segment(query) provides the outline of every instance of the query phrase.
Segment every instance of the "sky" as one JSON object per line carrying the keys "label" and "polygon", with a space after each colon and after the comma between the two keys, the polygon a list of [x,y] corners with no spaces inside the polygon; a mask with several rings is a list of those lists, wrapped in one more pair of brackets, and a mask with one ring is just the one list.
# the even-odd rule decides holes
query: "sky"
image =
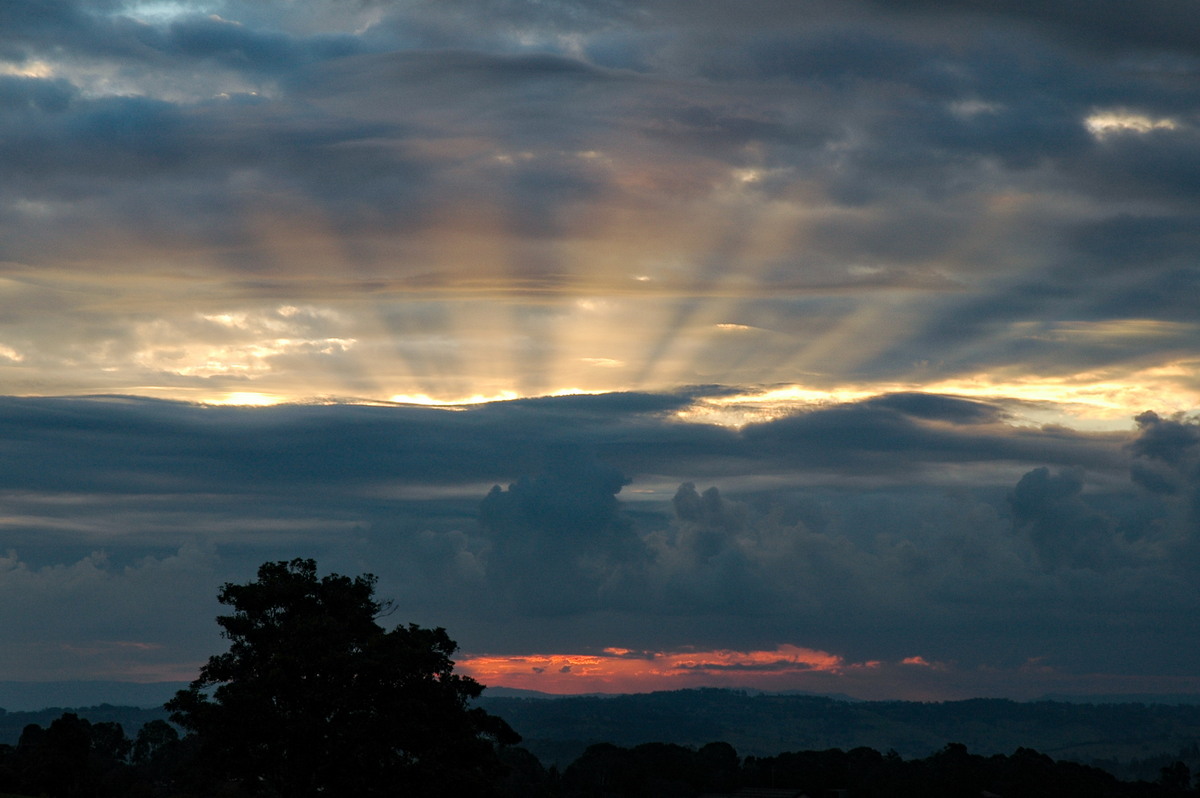
{"label": "sky", "polygon": [[731,686],[921,700],[1056,694],[1200,693],[1200,38],[1200,6],[1189,0],[1059,2],[803,0],[4,0],[0,19],[0,680],[187,681],[223,644],[214,620],[221,583],[250,581],[261,562],[312,556],[323,572],[374,573],[398,620],[445,627],[460,646],[459,667],[485,684],[567,693]]}

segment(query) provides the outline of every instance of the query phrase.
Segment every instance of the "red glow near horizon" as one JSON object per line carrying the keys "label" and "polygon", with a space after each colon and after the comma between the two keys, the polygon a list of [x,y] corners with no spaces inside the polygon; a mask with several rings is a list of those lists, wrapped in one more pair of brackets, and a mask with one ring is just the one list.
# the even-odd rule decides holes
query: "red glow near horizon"
{"label": "red glow near horizon", "polygon": [[459,661],[456,666],[466,674],[486,684],[561,694],[600,692],[628,693],[701,686],[727,686],[780,688],[804,675],[838,675],[854,670],[877,668],[880,662],[847,663],[842,657],[822,651],[784,644],[771,651],[735,651],[729,650],[658,652],[635,651],[619,648],[608,648],[595,655],[545,654],[514,656],[475,656]]}

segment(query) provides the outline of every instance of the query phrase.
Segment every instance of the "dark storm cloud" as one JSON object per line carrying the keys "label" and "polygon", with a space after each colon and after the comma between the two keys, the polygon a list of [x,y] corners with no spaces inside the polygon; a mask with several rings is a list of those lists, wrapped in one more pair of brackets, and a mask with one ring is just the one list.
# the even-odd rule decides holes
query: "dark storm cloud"
{"label": "dark storm cloud", "polygon": [[[5,399],[0,406],[6,489],[31,494],[66,492],[103,497],[142,497],[167,507],[179,500],[193,510],[210,494],[247,507],[256,502],[335,508],[342,514],[382,486],[439,488],[513,483],[491,500],[490,524],[566,530],[579,523],[608,524],[622,478],[671,475],[681,480],[699,472],[713,477],[768,473],[838,472],[851,479],[865,467],[872,473],[910,479],[916,469],[955,463],[1083,463],[1121,468],[1120,436],[1083,434],[1051,429],[1040,432],[1009,427],[994,406],[950,397],[896,395],[814,411],[739,431],[673,421],[671,413],[688,405],[688,396],[621,394],[493,403],[455,412],[420,407],[294,406],[255,409],[203,407],[135,399]],[[573,485],[596,481],[595,506],[579,507]],[[548,497],[573,496],[557,511]],[[578,521],[552,520],[555,512]],[[528,483],[519,478],[546,475]]]}
{"label": "dark storm cloud", "polygon": [[311,37],[301,40],[283,34],[252,31],[241,25],[210,17],[197,16],[171,25],[162,39],[152,44],[165,55],[214,61],[230,68],[276,74],[292,70],[307,63],[351,55],[364,49],[359,40],[351,35]]}
{"label": "dark storm cloud", "polygon": [[5,113],[6,120],[13,114],[27,112],[51,112],[64,110],[77,93],[69,82],[62,80],[46,80],[9,76],[4,76],[0,81],[0,107]]}
{"label": "dark storm cloud", "polygon": [[613,394],[494,402],[457,412],[423,407],[285,406],[274,408],[207,407],[136,399],[6,398],[0,401],[0,430],[8,453],[5,483],[22,490],[60,489],[129,492],[192,490],[304,492],[319,484],[336,492],[366,483],[406,480],[429,484],[474,484],[481,480],[507,481],[535,471],[561,447],[584,447],[626,472],[661,474],[742,473],[838,468],[898,475],[926,465],[965,462],[1069,462],[1109,468],[1119,462],[1112,445],[1120,436],[1073,433],[1064,429],[1034,430],[1008,426],[1000,409],[978,401],[917,394],[901,394],[814,410],[736,432],[727,428],[674,422],[669,414],[690,404],[689,395]]}
{"label": "dark storm cloud", "polygon": [[[235,231],[245,203],[283,195],[315,202],[343,233],[418,230],[431,209],[462,196],[507,198],[514,232],[536,237],[565,235],[587,217],[565,213],[607,203],[614,195],[612,176],[565,153],[609,149],[663,158],[662,145],[743,167],[747,148],[757,148],[767,166],[791,171],[790,180],[764,179],[759,190],[784,192],[798,175],[814,180],[838,204],[879,210],[850,224],[833,220],[814,233],[829,252],[806,259],[844,266],[848,257],[900,262],[938,260],[969,218],[925,213],[908,202],[916,190],[935,202],[985,189],[987,166],[997,158],[1014,179],[1030,169],[1054,168],[1063,187],[1108,202],[1122,197],[1191,198],[1200,182],[1191,128],[1091,139],[1082,120],[1096,106],[1119,106],[1155,116],[1195,111],[1197,91],[1185,81],[1154,81],[1094,54],[1067,57],[1037,39],[988,37],[987,29],[896,26],[859,12],[838,13],[829,6],[775,4],[753,11],[716,3],[689,9],[670,3],[616,4],[604,10],[573,4],[362,4],[380,15],[360,33],[322,34],[272,29],[270,12],[228,4],[217,18],[198,14],[159,25],[134,21],[109,7],[14,5],[9,36],[44,47],[130,40],[127,52],[88,57],[129,58],[155,70],[192,70],[209,61],[253,81],[267,74],[278,80],[272,98],[216,105],[142,98],[83,99],[61,79],[24,78],[25,113],[7,119],[5,163],[29,198],[91,196],[125,212],[107,211],[106,226],[194,230],[198,245],[206,238],[250,249],[231,261],[245,265],[265,258]],[[479,158],[418,156],[412,143],[445,134],[448,125],[508,152],[526,150],[537,157],[503,177]],[[588,61],[591,37],[623,38],[629,46],[668,28],[679,37],[640,75]],[[1137,30],[1172,30],[1181,11],[1166,4],[1128,14],[1086,15],[1085,29],[1132,16]],[[237,175],[251,169],[260,177],[255,190],[226,197]],[[10,259],[38,259],[40,240],[25,247],[10,242]],[[415,31],[442,30],[440,42],[401,35],[410,23]],[[151,190],[117,182],[134,177],[162,176]],[[956,13],[996,16],[1001,10],[966,3]],[[986,258],[1012,272],[1013,258],[1000,249]],[[559,36],[579,36],[582,48],[569,51]],[[778,267],[786,274],[801,269],[789,258]],[[561,265],[548,262],[534,271],[561,272]],[[15,218],[9,240],[24,238]],[[913,243],[907,258],[897,231]]]}
{"label": "dark storm cloud", "polygon": [[1047,468],[1042,467],[1028,473],[1017,483],[1010,498],[1015,526],[1020,532],[1029,536],[1043,567],[1050,571],[1064,567],[1108,570],[1116,556],[1115,524],[1102,514],[1091,509],[1082,499],[1083,475],[1080,470],[1068,469],[1052,476]]}
{"label": "dark storm cloud", "polygon": [[757,458],[797,466],[842,468],[867,473],[897,473],[922,468],[925,464],[987,461],[1081,463],[1108,469],[1117,464],[1110,453],[1068,430],[1051,428],[1027,429],[1003,425],[1004,413],[997,407],[972,400],[916,394],[899,394],[856,403],[847,403],[762,424],[750,425],[743,432],[743,440]]}
{"label": "dark storm cloud", "polygon": [[0,401],[0,429],[9,454],[5,483],[19,489],[60,489],[69,484],[79,490],[153,492],[193,485],[198,490],[277,490],[319,483],[329,487],[377,480],[414,479],[433,484],[511,478],[536,468],[541,452],[559,445],[595,444],[608,438],[618,448],[639,429],[639,418],[653,419],[685,405],[686,397],[636,395],[530,400],[487,405],[461,412],[416,407],[294,406],[266,409],[204,407],[130,398],[92,399],[7,397]]}
{"label": "dark storm cloud", "polygon": [[[858,658],[883,657],[896,661],[915,654],[969,669],[986,664],[1013,669],[1038,658],[1055,668],[1139,669],[1147,651],[1155,651],[1157,673],[1187,674],[1187,655],[1169,650],[1176,635],[1162,631],[1157,617],[1167,615],[1185,637],[1197,633],[1190,612],[1197,604],[1185,570],[1177,568],[1179,542],[1131,548],[1108,518],[1083,496],[1084,472],[1050,473],[1034,468],[1011,491],[1011,523],[1000,506],[968,495],[862,494],[854,498],[825,496],[831,519],[820,532],[787,515],[777,503],[759,504],[725,496],[718,488],[681,484],[672,501],[673,515],[665,525],[642,529],[642,550],[636,557],[585,557],[608,533],[575,545],[572,550],[598,572],[563,581],[558,554],[573,539],[569,515],[560,515],[558,526],[525,531],[525,540],[542,540],[549,557],[528,550],[519,568],[511,559],[518,549],[479,548],[480,573],[524,574],[526,582],[486,593],[496,602],[538,596],[547,609],[535,613],[540,631],[577,647],[590,638],[623,648],[686,646],[767,650],[790,641]],[[580,502],[594,491],[607,495],[604,477],[595,469],[564,465],[568,475],[555,481]],[[485,633],[493,650],[528,650],[519,639],[537,637],[528,622],[512,618],[505,644]],[[589,526],[585,510],[553,491],[557,506],[577,508],[576,529]],[[609,502],[601,516],[606,524],[633,505]],[[541,625],[557,612],[573,619],[561,628]],[[1129,638],[1116,643],[1103,633],[1115,623]]]}
{"label": "dark storm cloud", "polygon": [[[331,570],[378,572],[383,590],[416,622],[444,624],[472,651],[512,652],[695,647],[765,650],[793,643],[860,660],[909,657],[1016,668],[1029,658],[1046,657],[1066,671],[1105,665],[1142,673],[1146,652],[1154,652],[1153,673],[1182,673],[1178,641],[1197,634],[1182,556],[1189,550],[1186,510],[1173,511],[1174,494],[1134,470],[1133,482],[1149,488],[1147,511],[1114,513],[1136,488],[1122,474],[1131,462],[1155,469],[1166,485],[1195,485],[1196,434],[1191,423],[1144,416],[1137,436],[1017,428],[995,404],[912,392],[825,408],[740,431],[672,420],[698,396],[722,394],[701,388],[693,394],[614,394],[494,403],[455,411],[412,407],[290,406],[257,409],[204,407],[130,399],[6,399],[0,406],[6,539],[16,548],[0,584],[40,586],[104,609],[118,588],[140,597],[164,589],[174,568],[194,564],[186,600],[202,610],[221,579],[245,578],[261,560],[315,552]],[[42,635],[113,637],[84,612],[74,624]],[[155,666],[167,673],[186,651],[147,626],[164,647]],[[970,463],[982,468],[975,488],[938,486]],[[864,473],[891,474],[895,482],[863,486]],[[130,603],[110,624],[139,623]],[[1126,631],[1117,645],[1100,633],[1116,624]],[[1157,632],[1162,617],[1172,618],[1171,634]],[[912,482],[921,469],[929,472],[925,488]],[[770,479],[746,484],[748,473]],[[742,495],[721,485],[743,484]]]}
{"label": "dark storm cloud", "polygon": [[1066,40],[1091,47],[1124,51],[1132,50],[1200,52],[1200,48],[1188,33],[1200,24],[1200,14],[1194,4],[1181,0],[1154,0],[1134,6],[1115,0],[1088,2],[1073,0],[1049,4],[1035,2],[1009,2],[998,0],[956,0],[952,2],[930,2],[926,0],[903,0],[898,3],[879,3],[880,8],[910,10],[941,16],[949,12],[970,16],[1004,18],[1028,24],[1031,31],[1046,32]]}
{"label": "dark storm cloud", "polygon": [[257,30],[212,14],[194,14],[160,27],[126,16],[125,2],[28,2],[16,0],[0,10],[0,23],[4,28],[4,38],[18,55],[31,59],[44,52],[67,47],[72,55],[101,59],[122,59],[153,68],[181,69],[180,58],[199,66],[206,61],[245,72],[278,73],[317,60],[347,55],[362,49],[359,38],[348,35],[320,35],[297,37],[277,31]]}
{"label": "dark storm cloud", "polygon": [[305,180],[305,174],[290,171],[302,167],[327,190],[339,189],[339,182],[326,179],[337,169],[348,180],[364,176],[354,165],[357,153],[338,150],[332,145],[379,136],[388,129],[376,124],[352,125],[336,130],[324,127],[319,116],[288,116],[260,98],[240,96],[186,108],[167,102],[140,97],[86,98],[59,82],[30,78],[5,78],[7,94],[23,98],[26,113],[5,115],[5,176],[35,194],[54,196],[54,189],[108,191],[99,181],[106,178],[121,181],[174,179],[195,180],[219,165],[220,172],[232,172],[252,166]]}
{"label": "dark storm cloud", "polygon": [[519,480],[506,488],[494,487],[480,505],[480,524],[490,543],[485,555],[489,593],[497,600],[507,600],[521,615],[576,615],[615,603],[626,604],[620,597],[629,595],[620,574],[625,567],[642,565],[649,555],[630,520],[621,513],[616,495],[629,480],[617,470],[569,447],[553,455],[541,474]]}
{"label": "dark storm cloud", "polygon": [[1175,510],[1175,533],[1181,535],[1193,557],[1200,553],[1200,427],[1195,420],[1182,417],[1164,418],[1150,410],[1137,417],[1139,434],[1129,447],[1135,458],[1131,465],[1131,476],[1134,482],[1152,493],[1166,497]]}
{"label": "dark storm cloud", "polygon": [[[82,102],[78,92],[65,87],[62,81],[51,82],[32,78],[7,78],[10,86],[24,84],[18,92],[34,99],[23,110],[39,112],[35,118],[32,113],[24,118],[5,114],[4,174],[11,186],[37,184],[54,187],[64,177],[91,179],[146,177],[184,165],[188,142],[185,136],[185,118],[173,104],[144,98],[109,98]],[[49,104],[42,98],[53,97]]]}
{"label": "dark storm cloud", "polygon": [[[1200,232],[1190,223],[1194,220],[1184,215],[1134,215],[1126,213],[1109,218],[1079,225],[1070,235],[1070,243],[1080,258],[1072,272],[1076,274],[1087,273],[1097,279],[1114,272],[1153,270],[1157,267],[1182,271],[1196,266],[1188,254],[1200,247]],[[1165,295],[1158,298],[1163,301],[1167,299]]]}
{"label": "dark storm cloud", "polygon": [[[89,38],[83,34],[91,29],[93,17],[86,12],[88,5],[67,0],[44,2],[37,0],[15,0],[0,7],[0,21],[6,33],[5,40],[20,42],[35,42],[44,46],[62,41],[64,36],[69,43],[77,45],[79,40]],[[118,6],[118,2],[88,4],[97,11],[110,10]]]}

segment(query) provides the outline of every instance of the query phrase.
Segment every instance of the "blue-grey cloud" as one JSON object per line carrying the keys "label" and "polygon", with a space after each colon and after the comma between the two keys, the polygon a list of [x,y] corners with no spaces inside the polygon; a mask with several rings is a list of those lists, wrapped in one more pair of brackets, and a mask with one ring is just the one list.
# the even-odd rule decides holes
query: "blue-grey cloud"
{"label": "blue-grey cloud", "polygon": [[[117,646],[119,630],[134,622],[126,610],[164,586],[142,578],[183,557],[204,559],[189,585],[187,630],[203,627],[209,590],[271,558],[313,553],[337,570],[371,570],[414,620],[447,625],[474,651],[587,650],[610,645],[643,651],[682,646],[763,649],[790,642],[861,659],[921,656],[966,664],[1017,667],[1027,658],[1047,657],[1065,671],[1079,671],[1093,656],[1135,673],[1174,674],[1184,667],[1178,643],[1195,635],[1186,568],[1194,542],[1189,514],[1162,485],[1195,484],[1195,434],[1190,424],[1146,415],[1137,434],[1036,433],[1011,426],[997,407],[951,397],[899,393],[737,431],[671,420],[689,396],[631,394],[514,401],[451,412],[427,408],[338,406],[217,408],[128,399],[6,399],[3,405],[5,535],[14,552],[1,582],[16,591],[23,580],[92,579],[62,594],[89,602],[53,635],[110,645],[111,668],[130,667],[130,652],[155,651],[145,667],[171,668],[196,653],[172,628],[144,624],[147,648]],[[31,631],[8,667],[23,675],[44,652]],[[953,470],[975,461],[974,486],[962,485]],[[26,599],[35,615],[53,610],[48,595]],[[1127,630],[1122,644],[1099,633],[1107,623]],[[1158,467],[1162,483],[1123,469]],[[1160,634],[1159,615],[1177,619],[1170,635]],[[864,484],[864,473],[889,480]]]}

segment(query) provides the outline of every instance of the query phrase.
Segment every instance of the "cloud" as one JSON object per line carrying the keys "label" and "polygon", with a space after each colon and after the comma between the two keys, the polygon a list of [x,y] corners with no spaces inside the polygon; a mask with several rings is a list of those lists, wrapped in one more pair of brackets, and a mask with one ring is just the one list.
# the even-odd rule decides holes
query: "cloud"
{"label": "cloud", "polygon": [[[0,430],[7,461],[0,519],[13,552],[5,578],[31,619],[77,604],[90,611],[56,622],[54,636],[73,647],[56,653],[39,644],[31,622],[6,666],[14,674],[45,661],[63,673],[79,673],[86,662],[159,673],[195,659],[207,638],[184,632],[211,626],[211,601],[220,582],[249,579],[260,562],[304,554],[341,573],[375,572],[407,621],[446,626],[473,656],[517,657],[539,652],[777,650],[781,645],[823,651],[851,663],[894,662],[918,655],[966,675],[988,667],[1014,674],[1027,658],[1040,657],[1062,678],[1096,671],[1169,677],[1187,672],[1184,641],[1196,634],[1188,555],[1194,437],[1187,422],[1144,416],[1138,432],[1119,435],[1019,428],[994,404],[952,397],[897,394],[826,407],[740,431],[676,420],[675,413],[712,393],[698,388],[694,394],[622,394],[511,401],[458,409],[346,406],[209,407],[130,399],[9,398],[0,404]],[[180,627],[144,616],[176,584],[187,594]],[[1115,625],[1125,630],[1119,643],[1105,633]],[[1158,469],[1161,485],[1135,469]]]}
{"label": "cloud", "polygon": [[1137,416],[1138,436],[1128,445],[1135,458],[1130,467],[1131,479],[1149,492],[1166,498],[1176,514],[1169,532],[1184,543],[1185,550],[1194,555],[1200,529],[1200,427],[1193,418],[1178,415],[1173,418],[1163,418],[1151,410]]}
{"label": "cloud", "polygon": [[[107,588],[181,556],[207,577],[247,578],[261,560],[311,554],[341,571],[374,570],[416,621],[448,625],[476,650],[502,657],[537,651],[777,651],[792,645],[901,674],[918,656],[960,675],[995,667],[1017,680],[1029,659],[1066,673],[1184,674],[1183,652],[1149,618],[1188,642],[1196,633],[1189,577],[1200,498],[1191,411],[1196,407],[1197,69],[1193,10],[1170,0],[1123,5],[879,2],[541,2],[76,2],[0,3],[0,379],[0,515],[17,579],[92,579],[79,601],[118,601]],[[150,642],[163,663],[188,661],[184,643],[81,627],[74,649],[132,657]],[[149,575],[130,594],[159,596]],[[215,565],[177,553],[207,551]]]}
{"label": "cloud", "polygon": [[516,611],[527,615],[574,614],[596,608],[598,601],[622,603],[626,566],[638,567],[647,555],[630,521],[620,513],[616,495],[629,480],[619,472],[569,448],[551,456],[542,475],[517,481],[505,489],[495,485],[480,505],[480,522],[490,542],[486,555],[487,574],[493,596],[510,598]]}
{"label": "cloud", "polygon": [[1105,569],[1112,567],[1112,560],[1117,556],[1114,524],[1110,519],[1088,507],[1080,497],[1083,485],[1082,473],[1078,470],[1066,470],[1051,476],[1049,469],[1042,467],[1029,472],[1018,482],[1011,495],[1014,524],[1021,533],[1028,535],[1044,568],[1052,570],[1062,567]]}
{"label": "cloud", "polygon": [[835,674],[876,667],[882,663],[849,663],[829,653],[786,645],[770,651],[663,651],[629,652],[614,648],[595,655],[552,654],[504,657],[469,657],[459,662],[458,667],[482,682],[559,693],[604,692],[647,692],[654,689],[680,689],[697,684],[728,684],[741,687],[771,685],[796,675]]}
{"label": "cloud", "polygon": [[[356,3],[180,5],[176,12],[137,4],[61,3],[5,9],[0,234],[4,272],[55,305],[68,326],[15,317],[0,326],[0,342],[19,350],[56,390],[297,396],[320,373],[319,395],[525,395],[569,387],[670,389],[690,382],[778,382],[800,372],[828,382],[860,377],[912,381],[1019,370],[1029,361],[1070,374],[1161,363],[1175,348],[1138,342],[1106,347],[1028,332],[1054,322],[1185,318],[1180,298],[1195,281],[1186,230],[1195,229],[1195,94],[1182,79],[1193,68],[1173,35],[1188,15],[1167,3],[1131,15],[1115,8],[1067,28],[1061,11],[982,5],[767,4],[751,12],[722,3],[548,4]],[[338,305],[363,328],[346,337],[377,342],[324,360],[280,357],[251,373],[230,369],[199,383],[129,355],[128,313],[146,325],[182,326],[189,314],[257,313],[319,299]],[[79,291],[102,295],[115,279],[141,286],[139,295],[79,309]],[[763,329],[753,343],[714,335],[714,323]],[[485,317],[460,305],[497,292],[507,299]],[[582,300],[609,308],[607,325],[570,309]],[[442,322],[436,336],[411,336],[436,304]],[[486,366],[502,358],[521,376],[498,376]],[[860,332],[878,324],[895,331],[886,341]]]}
{"label": "cloud", "polygon": [[[1022,23],[1028,31],[1048,33],[1079,45],[1105,50],[1132,51],[1165,51],[1196,52],[1195,43],[1180,33],[1182,26],[1195,25],[1198,20],[1195,10],[1186,4],[1175,3],[1170,0],[1158,0],[1141,5],[1135,10],[1117,0],[1084,4],[1069,2],[1048,7],[1034,2],[976,2],[930,3],[925,0],[906,1],[898,4],[886,4],[890,8],[898,8],[920,12],[944,13],[948,11],[979,18],[995,17],[1006,18]],[[1086,8],[1088,14],[1080,14]]]}
{"label": "cloud", "polygon": [[124,682],[190,680],[218,639],[207,620],[216,608],[214,586],[218,586],[219,564],[213,549],[187,545],[176,552],[159,557],[147,556],[122,567],[98,552],[76,561],[35,567],[10,554],[0,559],[0,594],[3,598],[6,644],[0,665],[11,679],[42,680],[114,679]]}

